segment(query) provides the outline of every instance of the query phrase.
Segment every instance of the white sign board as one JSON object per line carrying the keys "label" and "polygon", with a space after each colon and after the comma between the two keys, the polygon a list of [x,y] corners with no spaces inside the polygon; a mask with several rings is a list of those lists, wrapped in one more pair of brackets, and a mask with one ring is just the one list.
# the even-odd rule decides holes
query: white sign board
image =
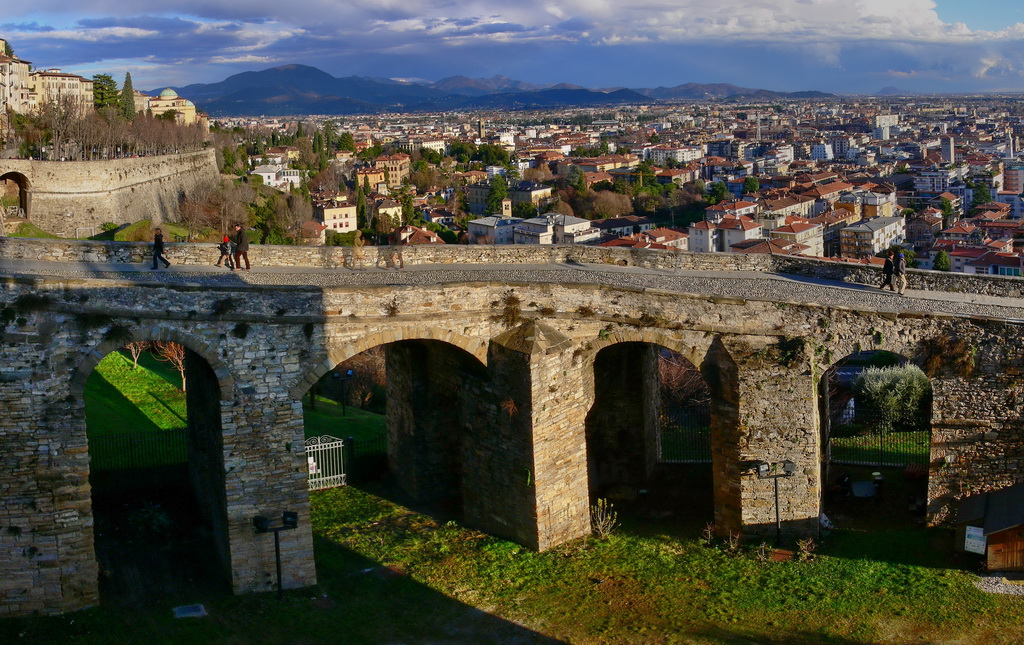
{"label": "white sign board", "polygon": [[984,535],[983,528],[980,527],[966,526],[965,542],[964,547],[965,551],[984,555],[986,551],[986,539]]}

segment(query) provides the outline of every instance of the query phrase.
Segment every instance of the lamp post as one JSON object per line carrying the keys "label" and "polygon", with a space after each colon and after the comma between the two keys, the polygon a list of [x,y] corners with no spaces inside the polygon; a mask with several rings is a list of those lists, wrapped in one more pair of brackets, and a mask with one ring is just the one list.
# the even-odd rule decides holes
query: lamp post
{"label": "lamp post", "polygon": [[275,555],[277,582],[277,594],[278,600],[283,600],[282,575],[282,568],[280,550],[280,542],[279,533],[284,530],[296,529],[298,522],[298,513],[286,511],[282,513],[281,525],[277,526],[271,526],[271,519],[265,516],[257,516],[253,518],[252,522],[257,535],[266,533],[273,532],[274,536]]}
{"label": "lamp post", "polygon": [[781,523],[778,480],[783,477],[790,477],[795,474],[797,467],[795,463],[789,460],[778,462],[755,461],[752,465],[757,475],[758,479],[769,479],[773,480],[776,528],[776,546],[781,546]]}
{"label": "lamp post", "polygon": [[341,401],[342,405],[343,417],[347,416],[347,381],[354,376],[354,370],[350,369],[345,372],[344,376],[338,371],[333,372],[332,379],[341,381],[342,385],[342,394]]}

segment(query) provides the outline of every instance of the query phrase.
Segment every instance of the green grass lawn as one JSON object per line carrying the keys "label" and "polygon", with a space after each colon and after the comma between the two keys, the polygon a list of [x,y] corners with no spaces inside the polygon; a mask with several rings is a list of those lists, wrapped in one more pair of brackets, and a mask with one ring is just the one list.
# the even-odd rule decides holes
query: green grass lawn
{"label": "green grass lawn", "polygon": [[179,374],[168,363],[157,360],[150,352],[144,352],[140,357],[138,368],[133,370],[131,357],[121,351],[109,353],[99,364],[87,382],[85,393],[87,426],[90,437],[129,431],[142,432],[179,429],[186,426],[187,418],[185,393],[180,390],[181,382]]}
{"label": "green grass lawn", "polygon": [[86,419],[92,469],[97,470],[131,467],[154,466],[182,463],[187,459],[185,429],[187,422],[185,393],[180,390],[180,374],[167,363],[156,359],[151,353],[145,352],[140,356],[139,365],[133,370],[130,356],[120,350],[109,354],[100,362],[86,383],[85,394]]}
{"label": "green grass lawn", "polygon": [[928,463],[930,448],[930,431],[913,431],[911,432],[895,432],[884,435],[873,433],[866,433],[854,436],[834,436],[830,439],[832,459],[834,462],[903,465],[914,463]]}
{"label": "green grass lawn", "polygon": [[358,440],[374,441],[386,436],[387,430],[386,416],[365,411],[352,406],[346,406],[343,413],[341,405],[335,401],[318,396],[315,409],[310,404],[309,396],[303,399],[305,430],[305,438],[328,435],[343,439],[351,436]]}
{"label": "green grass lawn", "polygon": [[11,236],[12,237],[35,238],[58,239],[60,238],[53,234],[46,232],[30,222],[22,222]]}
{"label": "green grass lawn", "polygon": [[[641,643],[830,643],[848,645],[875,643],[1020,643],[1024,637],[1024,598],[987,595],[974,588],[971,573],[951,567],[948,531],[921,529],[833,532],[810,561],[761,562],[751,547],[733,553],[720,544],[705,545],[693,536],[672,534],[654,520],[628,520],[606,540],[578,540],[544,553],[535,553],[510,542],[425,516],[365,491],[350,487],[312,494],[312,516],[319,582],[315,588],[289,591],[281,603],[272,595],[157,598],[145,608],[97,608],[62,617],[0,620],[0,642],[145,643],[558,643],[598,644]],[[173,605],[205,601],[210,617],[175,621],[169,615]]]}
{"label": "green grass lawn", "polygon": [[[154,226],[151,220],[145,219],[134,223],[116,232],[112,237],[115,241],[128,241],[151,240],[151,234]],[[165,241],[169,243],[174,242],[176,238],[185,238],[187,235],[187,229],[172,223],[162,223],[161,227],[165,235]]]}

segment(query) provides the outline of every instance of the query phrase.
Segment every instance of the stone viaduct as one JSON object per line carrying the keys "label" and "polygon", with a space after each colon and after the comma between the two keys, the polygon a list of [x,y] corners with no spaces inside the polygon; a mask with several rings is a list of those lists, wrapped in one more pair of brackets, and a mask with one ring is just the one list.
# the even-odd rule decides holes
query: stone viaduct
{"label": "stone viaduct", "polygon": [[210,149],[199,152],[97,161],[74,161],[68,162],[0,159],[0,180],[10,180],[18,184],[20,204],[28,219],[44,230],[62,237],[75,237],[77,227],[98,227],[105,222],[123,224],[145,219],[159,223],[176,212],[179,198],[200,184],[216,181],[219,176],[214,151]]}
{"label": "stone viaduct", "polygon": [[[798,474],[779,481],[783,527],[789,535],[815,534],[822,496],[820,377],[831,365],[859,349],[884,349],[910,357],[929,368],[934,396],[928,514],[934,524],[948,520],[952,501],[964,493],[1024,481],[1024,324],[1001,317],[843,306],[782,298],[745,298],[616,285],[597,270],[589,283],[480,281],[454,271],[424,285],[287,286],[250,284],[239,280],[199,285],[194,277],[151,283],[117,276],[99,279],[7,271],[0,282],[0,614],[61,613],[98,604],[83,388],[96,363],[132,339],[172,339],[188,348],[190,474],[214,528],[225,579],[237,594],[271,589],[274,555],[272,542],[253,533],[252,517],[297,510],[300,529],[281,535],[287,588],[316,583],[303,444],[302,395],[340,362],[374,346],[386,347],[390,466],[402,488],[421,501],[458,490],[464,523],[542,551],[589,533],[591,496],[613,484],[642,484],[655,466],[657,347],[678,351],[700,369],[712,393],[713,494],[716,530],[756,535],[775,531],[771,483],[749,474],[748,460],[794,460]],[[674,267],[707,271],[733,269],[855,279],[866,270],[803,260],[592,249],[462,249],[409,251],[405,262],[472,262],[545,263],[572,260],[576,266]],[[0,258],[129,258],[142,252],[139,246],[0,241]],[[337,266],[343,250],[277,248],[256,249],[257,265]],[[1022,281],[921,274],[913,281],[1022,298]],[[186,264],[210,250],[182,246],[171,257]]]}

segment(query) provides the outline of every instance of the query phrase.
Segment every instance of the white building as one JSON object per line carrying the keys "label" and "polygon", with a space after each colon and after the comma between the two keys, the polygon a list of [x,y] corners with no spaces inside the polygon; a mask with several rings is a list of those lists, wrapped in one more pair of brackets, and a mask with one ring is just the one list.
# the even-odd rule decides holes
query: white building
{"label": "white building", "polygon": [[314,219],[328,229],[338,233],[351,232],[357,228],[356,206],[332,200],[324,201],[314,201],[313,206]]}
{"label": "white building", "polygon": [[813,146],[811,151],[810,158],[813,161],[829,161],[834,159],[834,153],[830,144],[820,143]]}
{"label": "white building", "polygon": [[489,216],[469,221],[467,225],[467,231],[471,243],[478,244],[511,244],[515,243],[514,229],[523,220],[519,218],[502,218]]}

